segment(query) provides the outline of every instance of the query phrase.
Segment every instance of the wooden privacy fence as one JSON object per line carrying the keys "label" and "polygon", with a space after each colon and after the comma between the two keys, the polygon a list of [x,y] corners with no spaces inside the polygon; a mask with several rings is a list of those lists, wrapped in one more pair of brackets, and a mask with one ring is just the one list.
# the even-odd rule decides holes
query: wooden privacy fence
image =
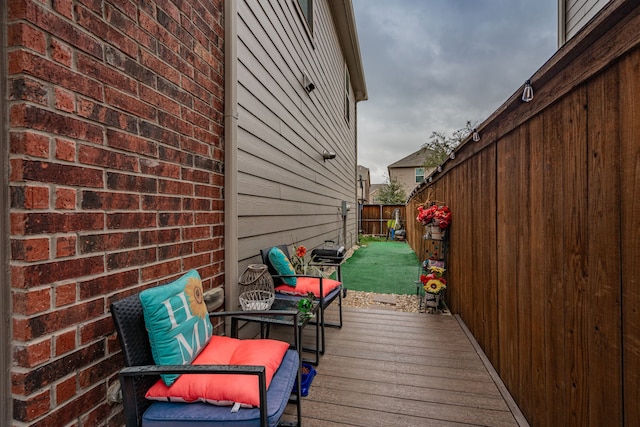
{"label": "wooden privacy fence", "polygon": [[406,228],[406,220],[405,205],[391,205],[369,204],[362,205],[361,218],[361,224],[360,229],[362,234],[369,235],[381,235],[386,236],[388,230],[387,221],[394,218],[394,211],[399,208],[401,227]]}
{"label": "wooden privacy fence", "polygon": [[640,413],[640,17],[640,2],[613,0],[589,26],[545,64],[531,79],[536,95],[531,103],[522,103],[519,91],[479,127],[480,142],[465,141],[429,184],[415,191],[407,207],[409,243],[417,250],[422,227],[413,219],[418,204],[430,198],[447,202],[453,213],[449,242],[447,301],[452,311],[459,314],[471,330],[532,425],[599,426],[637,425]]}

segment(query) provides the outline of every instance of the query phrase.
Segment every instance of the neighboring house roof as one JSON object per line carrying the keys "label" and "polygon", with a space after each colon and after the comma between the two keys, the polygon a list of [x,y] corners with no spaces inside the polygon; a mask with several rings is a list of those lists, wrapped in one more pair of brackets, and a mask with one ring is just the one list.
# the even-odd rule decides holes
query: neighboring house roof
{"label": "neighboring house roof", "polygon": [[401,159],[390,165],[388,165],[388,169],[393,168],[420,167],[423,165],[427,157],[433,153],[432,150],[422,147],[417,151]]}
{"label": "neighboring house roof", "polygon": [[356,26],[355,16],[353,6],[351,0],[331,0],[329,3],[335,24],[341,47],[343,51],[352,82],[353,93],[357,101],[367,100],[368,98],[364,72]]}
{"label": "neighboring house roof", "polygon": [[371,184],[370,187],[370,193],[371,203],[376,201],[377,197],[376,197],[381,188],[388,184]]}

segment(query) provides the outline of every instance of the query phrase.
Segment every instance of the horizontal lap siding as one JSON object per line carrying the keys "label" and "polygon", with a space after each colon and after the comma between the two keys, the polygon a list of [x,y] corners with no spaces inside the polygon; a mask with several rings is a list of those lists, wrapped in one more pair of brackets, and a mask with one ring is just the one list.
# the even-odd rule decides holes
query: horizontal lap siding
{"label": "horizontal lap siding", "polygon": [[[238,9],[238,82],[239,125],[238,138],[238,164],[239,260],[241,265],[255,261],[259,249],[277,244],[303,244],[312,248],[327,239],[343,239],[343,219],[338,209],[343,199],[352,206],[347,219],[347,239],[353,244],[356,238],[356,216],[355,183],[356,157],[354,111],[348,126],[343,116],[344,61],[327,2],[314,2],[314,23],[313,48],[296,9],[295,1],[280,2],[240,2]],[[300,83],[305,69],[318,88],[308,94]],[[324,149],[336,152],[336,159],[324,161],[321,155]]]}
{"label": "horizontal lap siding", "polygon": [[[639,417],[640,331],[638,327],[640,260],[640,97],[640,49],[635,25],[639,12],[637,7],[626,10],[619,29],[614,24],[608,32],[602,31],[603,44],[610,37],[629,50],[610,57],[608,64],[600,54],[589,77],[551,100],[553,88],[567,88],[565,69],[571,69],[576,63],[591,64],[585,53],[575,55],[557,75],[536,88],[540,103],[518,104],[511,112],[483,124],[481,142],[464,144],[433,182],[407,204],[409,210],[428,199],[441,201],[452,207],[453,217],[450,233],[448,304],[454,313],[459,313],[476,337],[532,425],[634,425]],[[409,220],[408,231],[413,246],[422,227]]]}

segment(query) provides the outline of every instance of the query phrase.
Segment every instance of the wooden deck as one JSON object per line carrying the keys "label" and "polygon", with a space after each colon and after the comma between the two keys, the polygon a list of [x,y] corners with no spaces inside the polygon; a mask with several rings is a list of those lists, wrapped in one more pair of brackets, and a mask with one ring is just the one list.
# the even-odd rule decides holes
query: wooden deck
{"label": "wooden deck", "polygon": [[[422,313],[406,313],[382,310],[345,309],[343,329],[327,328],[327,351],[321,358],[309,395],[302,400],[304,427],[359,426],[373,427],[406,426],[445,426],[454,425],[511,426],[526,425],[526,421],[498,379],[496,383],[491,376],[492,369],[483,363],[483,354],[476,351],[473,341],[467,337],[464,326],[452,315],[430,315]],[[305,341],[313,339],[313,327],[305,329]]]}

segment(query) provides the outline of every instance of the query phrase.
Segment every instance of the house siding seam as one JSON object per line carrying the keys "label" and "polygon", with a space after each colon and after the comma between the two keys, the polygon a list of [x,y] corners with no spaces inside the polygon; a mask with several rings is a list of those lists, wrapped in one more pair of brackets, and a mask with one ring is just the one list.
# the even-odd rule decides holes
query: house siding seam
{"label": "house siding seam", "polygon": [[108,306],[113,301],[175,278],[188,269],[198,269],[206,289],[224,284],[223,161],[224,47],[223,0],[204,0],[196,2],[46,2],[27,0],[7,2],[7,52],[9,113],[10,273],[12,338],[11,392],[13,424],[24,426],[67,425],[123,425],[122,406],[107,403],[107,389],[118,381],[117,372],[123,364]]}

